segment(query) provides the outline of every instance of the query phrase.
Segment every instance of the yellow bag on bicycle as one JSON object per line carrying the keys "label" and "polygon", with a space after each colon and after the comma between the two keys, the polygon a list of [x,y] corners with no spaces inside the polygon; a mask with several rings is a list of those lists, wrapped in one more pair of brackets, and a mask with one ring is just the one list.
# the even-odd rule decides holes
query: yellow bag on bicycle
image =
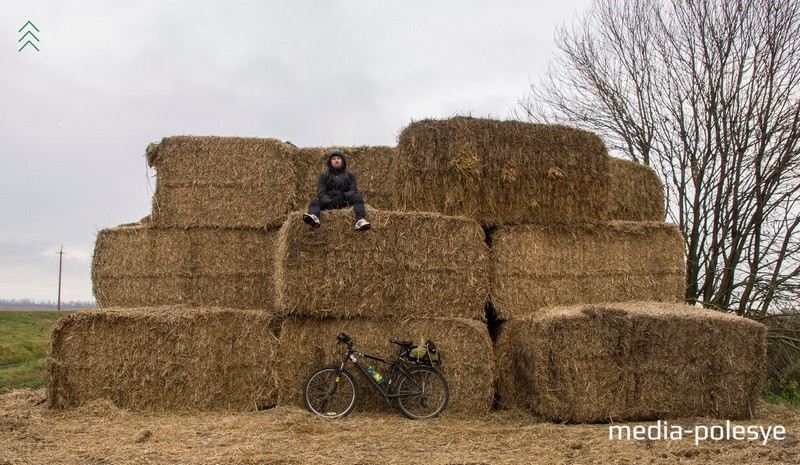
{"label": "yellow bag on bicycle", "polygon": [[439,352],[432,340],[428,340],[424,345],[415,347],[409,352],[408,356],[411,361],[428,365],[440,365],[441,363]]}

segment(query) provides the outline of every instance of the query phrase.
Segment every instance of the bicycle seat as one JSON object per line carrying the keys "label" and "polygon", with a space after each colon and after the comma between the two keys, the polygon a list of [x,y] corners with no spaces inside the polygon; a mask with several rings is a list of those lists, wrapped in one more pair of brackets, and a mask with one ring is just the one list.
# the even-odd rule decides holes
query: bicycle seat
{"label": "bicycle seat", "polygon": [[413,342],[411,341],[402,340],[390,339],[390,342],[394,344],[398,345],[402,347],[405,347],[413,345]]}

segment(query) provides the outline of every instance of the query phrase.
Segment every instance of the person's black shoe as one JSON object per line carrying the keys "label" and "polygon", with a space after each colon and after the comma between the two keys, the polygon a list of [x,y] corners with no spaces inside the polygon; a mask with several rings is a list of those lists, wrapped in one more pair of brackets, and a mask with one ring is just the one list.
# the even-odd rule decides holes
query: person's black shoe
{"label": "person's black shoe", "polygon": [[306,212],[303,216],[303,221],[307,224],[311,226],[313,228],[319,228],[321,224],[319,218],[315,215],[307,213]]}
{"label": "person's black shoe", "polygon": [[370,229],[371,225],[366,219],[362,218],[355,222],[354,229],[357,231],[366,231]]}

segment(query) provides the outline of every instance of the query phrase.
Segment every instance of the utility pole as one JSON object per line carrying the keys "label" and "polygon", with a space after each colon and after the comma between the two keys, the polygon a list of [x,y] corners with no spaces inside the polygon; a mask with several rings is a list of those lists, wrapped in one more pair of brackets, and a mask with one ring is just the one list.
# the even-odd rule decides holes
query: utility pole
{"label": "utility pole", "polygon": [[59,253],[58,251],[59,257],[59,267],[58,290],[58,295],[57,310],[61,310],[61,295],[62,277],[62,273],[63,251],[63,245],[62,243]]}

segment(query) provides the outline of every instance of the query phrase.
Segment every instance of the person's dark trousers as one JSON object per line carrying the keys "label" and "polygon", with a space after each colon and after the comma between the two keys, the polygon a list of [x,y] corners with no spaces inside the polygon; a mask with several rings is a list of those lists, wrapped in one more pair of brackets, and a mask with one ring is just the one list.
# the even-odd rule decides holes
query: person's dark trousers
{"label": "person's dark trousers", "polygon": [[325,202],[318,199],[313,199],[309,204],[308,213],[319,217],[322,210],[339,209],[350,206],[354,207],[356,221],[363,218],[366,216],[363,198],[360,194],[354,194],[346,197],[344,194],[340,194],[332,198],[330,202]]}

